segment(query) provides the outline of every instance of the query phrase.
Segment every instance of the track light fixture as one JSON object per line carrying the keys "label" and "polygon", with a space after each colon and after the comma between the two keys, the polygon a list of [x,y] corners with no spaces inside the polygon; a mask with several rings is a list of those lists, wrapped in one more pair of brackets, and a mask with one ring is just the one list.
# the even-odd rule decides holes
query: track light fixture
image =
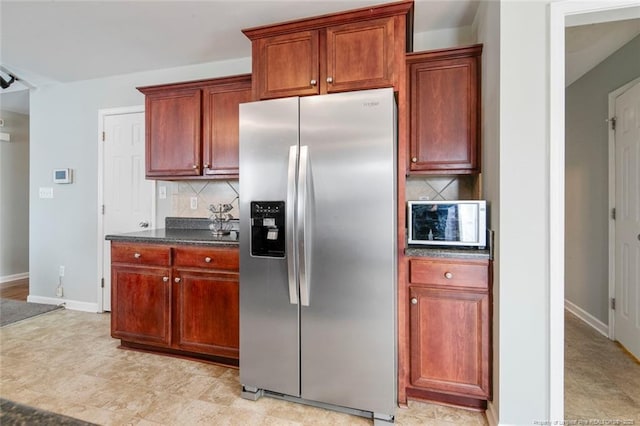
{"label": "track light fixture", "polygon": [[8,74],[9,78],[9,80],[4,80],[6,79],[2,76],[0,76],[0,86],[2,89],[6,89],[10,87],[12,83],[13,83],[18,80],[17,79],[14,75],[10,74]]}

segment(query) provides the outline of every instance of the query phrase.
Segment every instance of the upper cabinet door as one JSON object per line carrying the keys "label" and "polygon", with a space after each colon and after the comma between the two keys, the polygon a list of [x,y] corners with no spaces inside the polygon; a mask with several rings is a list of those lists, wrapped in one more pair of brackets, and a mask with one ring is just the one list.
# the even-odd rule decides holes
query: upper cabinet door
{"label": "upper cabinet door", "polygon": [[191,88],[148,94],[145,101],[146,113],[146,177],[175,176],[197,176],[201,174],[200,168],[201,90]]}
{"label": "upper cabinet door", "polygon": [[480,169],[479,100],[480,100],[479,65],[481,45],[468,48],[429,52],[409,55],[410,119],[410,148],[409,169],[412,174],[464,174],[479,173]]}
{"label": "upper cabinet door", "polygon": [[326,74],[325,79],[327,92],[335,92],[394,86],[395,78],[394,68],[395,64],[394,52],[395,48],[394,23],[394,17],[330,27],[326,29]]}
{"label": "upper cabinet door", "polygon": [[251,79],[248,75],[242,82],[203,87],[203,173],[208,176],[215,177],[237,177],[239,172],[238,168],[239,162],[239,104],[252,101]]}
{"label": "upper cabinet door", "polygon": [[253,54],[254,68],[254,77],[256,81],[259,99],[264,99],[304,95],[319,94],[319,32],[314,30],[263,38],[256,41]]}

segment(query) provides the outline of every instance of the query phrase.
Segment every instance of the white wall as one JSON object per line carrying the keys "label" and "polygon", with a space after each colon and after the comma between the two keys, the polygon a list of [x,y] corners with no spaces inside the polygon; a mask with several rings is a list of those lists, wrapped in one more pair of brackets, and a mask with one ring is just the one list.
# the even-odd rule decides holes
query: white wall
{"label": "white wall", "polygon": [[414,34],[413,41],[413,51],[418,52],[418,51],[429,50],[474,44],[476,40],[473,30],[471,26],[466,27],[452,28],[423,32]]}
{"label": "white wall", "polygon": [[[144,96],[134,88],[140,86],[223,76],[251,72],[250,59],[244,59],[124,75],[114,77],[41,87],[31,93],[30,218],[30,255],[31,275],[30,300],[55,297],[59,265],[65,265],[64,298],[68,301],[84,302],[83,309],[97,310],[97,209],[98,109],[140,105],[144,105]],[[69,185],[54,185],[51,178],[52,168],[64,168],[74,169],[74,183]],[[39,187],[54,187],[54,199],[38,199]],[[167,206],[159,205],[159,211],[171,211]]]}
{"label": "white wall", "polygon": [[9,111],[0,111],[0,116],[4,121],[4,127],[0,128],[0,132],[10,134],[10,142],[0,141],[0,282],[25,277],[29,270],[29,226],[28,222],[29,198],[29,116]]}
{"label": "white wall", "polygon": [[[481,96],[482,172],[482,189],[483,197],[488,201],[489,209],[488,226],[500,237],[500,150],[500,107],[499,103],[500,95],[500,2],[482,2],[474,21],[474,31],[478,42],[483,44],[481,75]],[[500,266],[501,246],[497,244],[494,248],[493,314],[493,399],[488,408],[488,416],[496,423],[499,409],[500,394],[498,385],[500,381],[499,356],[500,352]]]}
{"label": "white wall", "polygon": [[499,133],[499,222],[496,239],[499,248],[497,283],[499,343],[497,350],[498,383],[493,385],[500,389],[498,413],[500,424],[531,424],[535,421],[548,420],[550,408],[550,396],[549,251],[550,217],[548,111],[549,99],[548,60],[548,1],[507,1],[501,2],[499,13],[500,40]]}

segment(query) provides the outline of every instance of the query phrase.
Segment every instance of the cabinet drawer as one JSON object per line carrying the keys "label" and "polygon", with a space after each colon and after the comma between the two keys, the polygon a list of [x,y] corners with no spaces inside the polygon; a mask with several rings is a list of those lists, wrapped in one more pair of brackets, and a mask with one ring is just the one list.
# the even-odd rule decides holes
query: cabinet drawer
{"label": "cabinet drawer", "polygon": [[112,242],[111,247],[111,259],[113,263],[121,263],[147,265],[168,266],[171,264],[171,250],[169,246],[159,246],[139,244],[125,244]]}
{"label": "cabinet drawer", "polygon": [[235,271],[239,271],[239,250],[235,248],[220,248],[198,247],[176,247],[174,253],[174,266],[179,267],[189,267],[226,270]]}
{"label": "cabinet drawer", "polygon": [[479,262],[440,260],[421,260],[410,260],[410,282],[413,284],[419,284],[449,287],[454,287],[475,288],[484,290],[488,289],[488,262],[479,261]]}

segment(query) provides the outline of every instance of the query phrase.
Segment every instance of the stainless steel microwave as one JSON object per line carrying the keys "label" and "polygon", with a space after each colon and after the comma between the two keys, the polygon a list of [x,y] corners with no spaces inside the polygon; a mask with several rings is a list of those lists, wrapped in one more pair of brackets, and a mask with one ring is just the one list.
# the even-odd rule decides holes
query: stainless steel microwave
{"label": "stainless steel microwave", "polygon": [[486,200],[452,200],[450,201],[408,201],[407,221],[408,225],[408,244],[417,245],[486,247]]}

